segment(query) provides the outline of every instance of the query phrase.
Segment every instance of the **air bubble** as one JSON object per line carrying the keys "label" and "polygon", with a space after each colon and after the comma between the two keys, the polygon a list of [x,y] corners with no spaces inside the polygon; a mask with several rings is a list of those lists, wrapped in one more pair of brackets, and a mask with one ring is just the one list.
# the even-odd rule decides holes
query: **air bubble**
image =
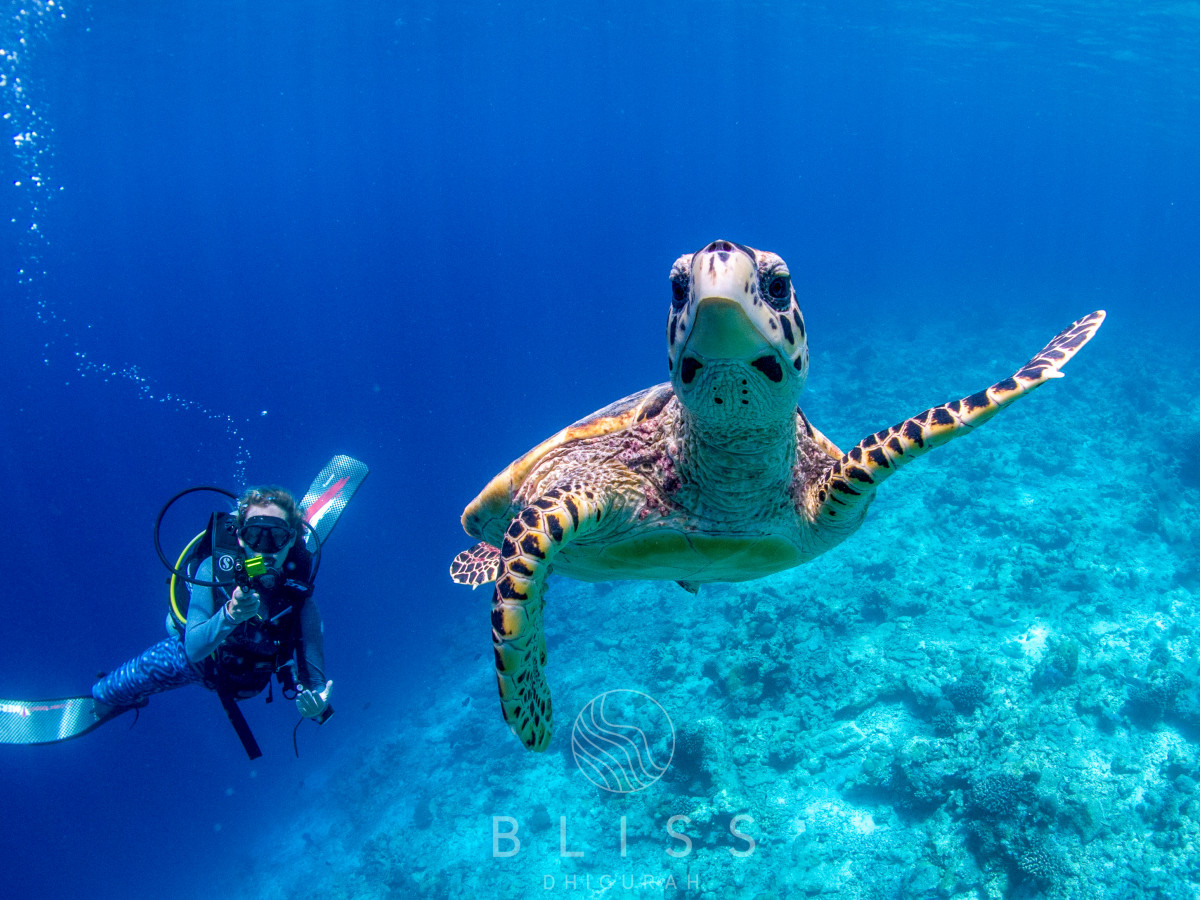
{"label": "air bubble", "polygon": [[[140,399],[167,405],[221,425],[234,444],[234,477],[243,484],[250,457],[238,428],[238,421],[173,391],[159,395],[150,377],[144,375],[136,364],[116,365],[89,359],[87,352],[78,347],[80,332],[91,332],[93,323],[70,323],[42,296],[40,285],[47,272],[41,266],[48,244],[42,224],[44,212],[39,193],[52,185],[55,193],[65,190],[63,185],[53,185],[53,128],[36,109],[36,91],[27,94],[22,72],[49,38],[51,30],[67,17],[65,12],[55,0],[32,0],[0,21],[0,72],[0,102],[17,174],[15,198],[20,207],[10,219],[10,224],[29,222],[27,227],[17,229],[18,253],[24,264],[17,271],[17,282],[26,293],[25,300],[37,321],[49,330],[49,338],[42,343],[42,364],[50,368],[57,357],[67,353],[78,378],[98,375],[105,384],[120,380],[133,385]],[[25,49],[20,55],[8,48],[16,44]],[[70,378],[62,383],[69,388]]]}

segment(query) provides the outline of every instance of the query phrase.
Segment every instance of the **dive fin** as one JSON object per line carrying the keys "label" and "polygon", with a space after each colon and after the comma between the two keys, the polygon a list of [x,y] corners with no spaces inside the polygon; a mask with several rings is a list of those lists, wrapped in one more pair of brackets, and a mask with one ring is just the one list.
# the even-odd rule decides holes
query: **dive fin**
{"label": "dive fin", "polygon": [[0,700],[0,744],[15,744],[36,745],[60,742],[83,735],[134,707],[108,707],[97,703],[91,695],[85,696],[33,701],[11,700]]}
{"label": "dive fin", "polygon": [[[314,529],[320,542],[324,543],[333,529],[341,513],[369,473],[369,468],[363,463],[346,455],[336,455],[325,467],[310,486],[301,503],[307,523]],[[315,551],[311,535],[305,533],[309,551]]]}

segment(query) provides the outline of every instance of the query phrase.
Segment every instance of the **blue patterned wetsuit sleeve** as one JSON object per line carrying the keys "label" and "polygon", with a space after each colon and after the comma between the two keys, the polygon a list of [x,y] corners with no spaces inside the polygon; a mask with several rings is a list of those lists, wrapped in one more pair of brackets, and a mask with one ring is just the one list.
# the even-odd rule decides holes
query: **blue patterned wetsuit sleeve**
{"label": "blue patterned wetsuit sleeve", "polygon": [[[224,614],[223,607],[228,598],[222,589],[191,584],[191,589],[184,642],[188,660],[195,664],[199,663],[219,646],[237,625]],[[212,581],[212,563],[210,558],[204,560],[197,568],[194,578],[199,581]]]}
{"label": "blue patterned wetsuit sleeve", "polygon": [[137,705],[149,695],[202,681],[203,675],[199,668],[190,664],[185,655],[181,638],[172,635],[149,648],[140,655],[120,666],[93,686],[92,695],[96,700],[113,707],[129,707]]}
{"label": "blue patterned wetsuit sleeve", "polygon": [[[183,639],[176,633],[149,648],[140,655],[120,666],[93,686],[92,694],[95,699],[110,706],[123,707],[136,705],[152,694],[203,680],[202,662],[236,626],[222,612],[224,596],[219,589],[192,585],[186,630]],[[197,569],[195,576],[200,581],[212,580],[212,560],[204,560]]]}

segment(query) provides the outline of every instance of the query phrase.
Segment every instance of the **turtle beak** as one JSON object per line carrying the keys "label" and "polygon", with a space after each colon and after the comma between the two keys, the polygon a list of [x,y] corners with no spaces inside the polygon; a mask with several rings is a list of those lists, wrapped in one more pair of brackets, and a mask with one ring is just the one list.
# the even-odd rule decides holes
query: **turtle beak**
{"label": "turtle beak", "polygon": [[754,262],[748,254],[723,242],[718,242],[695,256],[692,267],[693,289],[698,299],[685,351],[703,359],[729,359],[750,360],[772,351],[771,344],[755,325],[747,312],[756,300],[758,273]]}
{"label": "turtle beak", "polygon": [[708,295],[699,300],[696,307],[695,319],[684,352],[706,360],[724,359],[751,360],[770,352],[772,348],[747,316],[741,303],[729,297]]}

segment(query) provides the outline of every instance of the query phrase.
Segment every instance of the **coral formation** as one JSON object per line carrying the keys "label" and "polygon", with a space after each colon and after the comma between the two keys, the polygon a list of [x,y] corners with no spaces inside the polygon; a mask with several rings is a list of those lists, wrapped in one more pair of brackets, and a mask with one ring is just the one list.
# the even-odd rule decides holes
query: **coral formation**
{"label": "coral formation", "polygon": [[[549,665],[554,668],[556,735],[548,753],[535,757],[514,746],[496,710],[485,597],[447,609],[445,664],[425,674],[428,700],[330,773],[310,830],[328,851],[317,860],[299,836],[280,835],[278,857],[251,862],[230,895],[267,900],[306,895],[334,898],[587,896],[894,898],[898,900],[1163,900],[1200,894],[1200,697],[1197,693],[1200,488],[1168,470],[1147,477],[1154,446],[1128,434],[1129,410],[1112,401],[1126,380],[1162,385],[1195,368],[1097,344],[1091,374],[1071,380],[1072,391],[1040,391],[1024,415],[993,425],[890,482],[855,542],[803,568],[754,583],[703,586],[696,597],[669,583],[557,584],[546,604]],[[620,687],[651,693],[674,722],[674,757],[665,777],[635,794],[607,793],[584,778],[572,755],[572,718],[598,693]],[[864,433],[929,403],[928,367],[898,365],[854,374],[844,356],[817,351],[825,388],[805,406],[817,422],[838,422],[839,436]],[[909,346],[888,332],[889,361],[953,342],[961,358],[991,360],[997,347],[933,328]],[[1193,408],[1159,404],[1156,431],[1195,434]],[[862,409],[861,377],[874,386],[870,409]],[[968,385],[992,371],[982,366],[962,375]]]}

